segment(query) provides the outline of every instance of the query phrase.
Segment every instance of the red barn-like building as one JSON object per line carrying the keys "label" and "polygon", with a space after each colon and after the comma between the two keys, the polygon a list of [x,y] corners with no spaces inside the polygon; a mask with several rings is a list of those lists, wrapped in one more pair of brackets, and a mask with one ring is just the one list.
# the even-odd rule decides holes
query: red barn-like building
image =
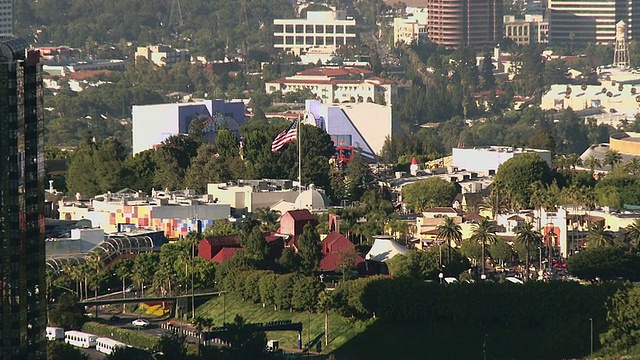
{"label": "red barn-like building", "polygon": [[316,225],[316,221],[314,217],[306,208],[302,210],[294,210],[288,211],[280,218],[280,227],[277,232],[278,234],[285,235],[289,235],[289,240],[287,244],[289,246],[293,246],[297,248],[297,239],[302,233],[303,229],[306,224],[310,223],[314,226]]}
{"label": "red barn-like building", "polygon": [[[330,232],[322,242],[322,250],[323,256],[320,263],[319,270],[322,271],[336,271],[337,266],[340,259],[340,253],[355,248],[355,245],[344,236],[337,232]],[[358,271],[362,273],[365,271],[364,266],[365,262],[363,258],[356,254],[355,265]]]}

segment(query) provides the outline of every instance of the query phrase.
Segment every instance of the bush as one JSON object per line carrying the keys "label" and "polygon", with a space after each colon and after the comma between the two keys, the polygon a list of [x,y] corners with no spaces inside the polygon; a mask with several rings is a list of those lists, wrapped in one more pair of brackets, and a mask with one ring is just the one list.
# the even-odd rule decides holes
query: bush
{"label": "bush", "polygon": [[139,331],[124,329],[118,327],[106,325],[94,322],[87,322],[82,326],[82,331],[103,337],[107,337],[139,348],[143,348],[148,350],[153,349],[156,347],[158,340],[156,337],[139,332]]}

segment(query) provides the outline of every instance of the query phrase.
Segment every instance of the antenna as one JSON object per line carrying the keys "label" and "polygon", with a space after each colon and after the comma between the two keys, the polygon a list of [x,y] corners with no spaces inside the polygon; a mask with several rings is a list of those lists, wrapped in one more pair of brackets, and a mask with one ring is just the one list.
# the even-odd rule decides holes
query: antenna
{"label": "antenna", "polygon": [[174,24],[175,19],[174,18],[174,14],[178,16],[177,26],[182,26],[183,24],[183,17],[180,4],[180,0],[172,0],[172,3],[170,11],[170,16],[169,21],[167,26],[170,30],[172,23],[175,27],[176,24]]}

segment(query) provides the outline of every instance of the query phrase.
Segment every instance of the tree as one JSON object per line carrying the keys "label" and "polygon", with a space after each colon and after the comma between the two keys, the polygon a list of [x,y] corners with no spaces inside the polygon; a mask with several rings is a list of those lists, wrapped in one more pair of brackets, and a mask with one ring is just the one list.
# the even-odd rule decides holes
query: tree
{"label": "tree", "polygon": [[495,242],[496,238],[495,232],[496,232],[495,226],[493,222],[486,219],[482,219],[476,224],[474,224],[471,237],[471,240],[481,244],[482,248],[482,275],[485,275],[486,261],[486,246]]}
{"label": "tree", "polygon": [[462,231],[460,225],[455,223],[454,219],[451,217],[446,217],[443,223],[436,227],[437,232],[437,239],[446,241],[447,247],[447,267],[451,262],[451,253],[452,241],[454,246],[460,246],[462,239]]}
{"label": "tree", "polygon": [[239,242],[243,249],[242,256],[248,258],[252,264],[257,267],[265,266],[269,250],[268,245],[259,227],[255,227],[249,234],[241,234],[238,239]]}
{"label": "tree", "polygon": [[141,349],[138,349],[134,347],[130,347],[116,347],[115,350],[104,358],[106,360],[154,360],[154,357],[148,352]]}
{"label": "tree", "polygon": [[584,165],[589,168],[592,173],[596,168],[600,169],[602,166],[602,164],[599,159],[594,156],[595,155],[591,155],[584,161]]}
{"label": "tree", "polygon": [[147,253],[142,253],[137,255],[134,262],[132,270],[132,274],[133,280],[137,282],[139,286],[141,293],[141,297],[144,297],[145,280],[152,279],[158,268],[160,260],[158,254],[151,252]]}
{"label": "tree", "polygon": [[231,345],[221,350],[227,354],[226,358],[233,359],[243,360],[262,359],[265,357],[266,342],[267,344],[266,334],[261,331],[256,331],[254,327],[247,323],[240,315],[236,315],[233,322],[224,324],[227,330],[221,337]]}
{"label": "tree", "polygon": [[620,278],[630,280],[636,280],[640,274],[640,259],[637,255],[626,253],[622,248],[616,247],[591,247],[571,256],[567,261],[567,269],[573,275],[581,279],[588,280],[593,280],[597,278],[604,281],[609,280],[614,280]]}
{"label": "tree", "polygon": [[230,221],[225,219],[214,221],[213,225],[206,228],[202,236],[206,238],[208,237],[225,236],[232,235],[236,235],[240,234],[240,229],[234,226]]}
{"label": "tree", "polygon": [[608,165],[613,169],[616,165],[622,161],[622,156],[617,150],[613,150],[609,149],[605,154],[603,160],[603,165]]}
{"label": "tree", "polygon": [[588,232],[586,239],[590,247],[601,247],[613,245],[613,235],[605,226],[604,221],[598,221],[590,224]]}
{"label": "tree", "polygon": [[271,210],[268,206],[263,208],[259,208],[253,212],[253,216],[256,220],[260,221],[261,227],[264,230],[276,230],[279,225],[278,221],[281,215],[279,211],[275,210]]}
{"label": "tree", "polygon": [[494,186],[498,186],[502,189],[508,189],[511,199],[524,208],[529,205],[531,196],[529,185],[539,181],[544,185],[551,185],[552,178],[548,164],[535,153],[527,153],[520,156],[512,158],[508,160],[500,166],[494,179]]}
{"label": "tree", "polygon": [[278,265],[281,267],[283,271],[287,272],[291,272],[295,270],[299,265],[299,257],[296,256],[294,248],[289,247],[284,248],[280,257],[277,261]]}
{"label": "tree", "polygon": [[67,344],[61,341],[47,341],[47,359],[52,360],[89,360],[89,356],[87,354],[83,354],[79,349],[69,344]]}
{"label": "tree", "polygon": [[497,215],[502,213],[506,210],[508,205],[507,201],[507,197],[506,193],[494,185],[492,186],[490,194],[482,199],[481,203],[479,205],[479,209],[482,211],[490,211],[492,220],[496,220]]}
{"label": "tree", "polygon": [[298,254],[301,260],[300,269],[304,274],[312,274],[318,269],[322,255],[320,239],[315,227],[309,223],[304,226],[303,231],[298,240]]}
{"label": "tree", "polygon": [[354,246],[341,251],[338,254],[338,260],[336,264],[336,270],[342,274],[342,280],[344,281],[349,279],[353,271],[356,270],[356,260],[358,255]]}
{"label": "tree", "polygon": [[315,310],[318,300],[319,294],[324,290],[324,284],[315,276],[307,276],[303,277],[298,277],[294,282],[292,292],[291,305],[295,310],[304,311],[311,311]]}
{"label": "tree", "polygon": [[200,354],[201,343],[200,343],[202,335],[203,330],[206,328],[211,328],[214,324],[213,320],[209,318],[206,318],[200,315],[197,315],[193,320],[193,324],[195,327],[198,339],[198,346],[199,352]]}
{"label": "tree", "polygon": [[516,230],[516,241],[522,244],[525,248],[526,253],[525,268],[525,280],[529,280],[529,260],[530,258],[529,254],[531,249],[535,249],[542,244],[542,235],[532,227],[534,226],[531,223],[525,222]]}
{"label": "tree", "polygon": [[53,305],[49,311],[49,319],[51,323],[66,329],[80,329],[85,321],[84,314],[84,310],[83,306],[78,304],[76,298],[69,293],[63,293],[58,297],[57,302]]}
{"label": "tree", "polygon": [[186,335],[180,334],[176,332],[165,332],[160,338],[157,343],[155,350],[160,352],[163,354],[162,359],[183,359],[187,357]]}
{"label": "tree", "polygon": [[356,151],[352,160],[347,166],[346,177],[346,192],[351,200],[356,200],[360,199],[366,190],[369,183],[374,179],[370,168],[364,161],[360,152],[361,151]]}
{"label": "tree", "polygon": [[438,177],[431,177],[425,180],[420,180],[403,187],[402,192],[404,200],[415,212],[420,212],[433,207],[451,206],[452,202],[459,191],[455,185]]}
{"label": "tree", "polygon": [[237,141],[236,134],[227,129],[221,129],[217,131],[217,136],[215,142],[216,148],[220,157],[224,159],[231,157],[238,157],[238,145]]}
{"label": "tree", "polygon": [[640,173],[640,159],[636,157],[634,157],[630,159],[624,164],[624,170],[628,172],[633,175],[639,175]]}
{"label": "tree", "polygon": [[603,344],[608,348],[612,348],[620,350],[625,350],[637,344],[640,339],[640,314],[638,310],[640,307],[640,289],[636,286],[624,286],[617,290],[613,296],[609,298],[605,306],[607,310],[607,314],[606,318],[609,328],[600,338]]}
{"label": "tree", "polygon": [[640,219],[635,219],[633,223],[629,224],[625,229],[626,231],[624,235],[625,238],[628,243],[630,248],[636,253],[640,248]]}

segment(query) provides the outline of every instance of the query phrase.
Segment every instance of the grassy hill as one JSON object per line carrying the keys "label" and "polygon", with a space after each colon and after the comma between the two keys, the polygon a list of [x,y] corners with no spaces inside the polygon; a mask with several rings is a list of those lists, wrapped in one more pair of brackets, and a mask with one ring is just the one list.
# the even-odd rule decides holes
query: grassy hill
{"label": "grassy hill", "polygon": [[[196,309],[196,314],[213,319],[215,326],[220,326],[225,322],[232,322],[236,315],[242,316],[246,321],[251,323],[290,320],[294,322],[301,322],[303,326],[302,342],[304,347],[310,339],[314,350],[316,342],[322,341],[323,353],[329,353],[342,346],[361,333],[366,330],[368,323],[353,321],[330,311],[329,318],[329,345],[324,347],[324,313],[299,313],[286,310],[276,311],[270,306],[265,307],[247,301],[243,302],[238,295],[230,293],[225,296],[211,299]],[[280,340],[280,347],[289,350],[297,349],[298,335],[294,330],[287,332],[267,332],[267,339]]]}

